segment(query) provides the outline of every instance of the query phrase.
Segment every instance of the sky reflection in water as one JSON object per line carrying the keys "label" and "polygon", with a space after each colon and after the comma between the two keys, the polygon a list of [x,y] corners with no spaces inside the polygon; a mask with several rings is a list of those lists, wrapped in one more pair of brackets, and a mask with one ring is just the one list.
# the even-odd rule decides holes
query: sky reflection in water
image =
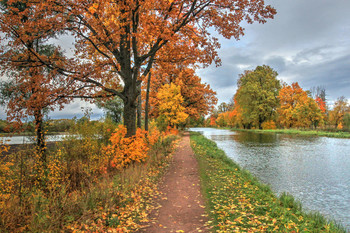
{"label": "sky reflection in water", "polygon": [[216,142],[219,147],[225,151],[228,156],[238,163],[242,167],[248,170],[263,182],[270,185],[273,190],[277,193],[287,192],[291,194],[302,202],[305,209],[312,210],[316,210],[328,217],[334,219],[350,229],[350,140],[334,138],[278,134],[268,134],[248,132],[234,132],[227,130],[223,130],[208,128],[196,128],[192,131],[199,131],[208,138]]}

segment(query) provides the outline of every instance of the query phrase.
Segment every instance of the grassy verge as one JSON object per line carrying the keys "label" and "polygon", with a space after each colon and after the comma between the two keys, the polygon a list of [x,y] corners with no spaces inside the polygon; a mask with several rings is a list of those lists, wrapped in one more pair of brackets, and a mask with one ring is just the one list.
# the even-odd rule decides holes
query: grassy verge
{"label": "grassy verge", "polygon": [[268,186],[262,184],[248,172],[242,169],[230,159],[226,156],[224,152],[218,148],[216,144],[197,133],[191,133],[191,145],[197,157],[199,164],[203,191],[207,200],[207,209],[212,220],[208,222],[216,232],[347,232],[343,227],[331,221],[329,221],[319,214],[315,213],[307,213],[302,210],[301,204],[288,194],[284,194],[277,198]]}
{"label": "grassy verge", "polygon": [[344,132],[340,131],[336,132],[332,132],[317,130],[309,130],[289,129],[273,129],[269,130],[251,129],[241,129],[229,128],[225,128],[228,129],[238,131],[247,131],[251,132],[268,133],[290,134],[304,135],[307,136],[322,136],[326,137],[343,138],[350,138],[350,133],[348,132]]}

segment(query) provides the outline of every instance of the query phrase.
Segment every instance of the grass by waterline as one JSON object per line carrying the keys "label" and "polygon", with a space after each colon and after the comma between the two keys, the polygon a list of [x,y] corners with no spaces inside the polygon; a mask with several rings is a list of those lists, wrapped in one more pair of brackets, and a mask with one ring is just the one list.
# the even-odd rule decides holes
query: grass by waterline
{"label": "grass by waterline", "polygon": [[346,232],[345,228],[331,221],[329,221],[319,214],[303,212],[300,202],[294,200],[292,196],[285,194],[278,198],[271,190],[268,186],[262,184],[248,172],[242,169],[229,158],[228,158],[224,152],[217,147],[215,143],[196,133],[191,133],[191,144],[199,163],[203,192],[207,200],[207,206],[209,214],[212,219],[211,223],[215,232]]}
{"label": "grass by waterline", "polygon": [[336,132],[332,132],[319,130],[310,130],[290,129],[271,129],[267,130],[255,129],[245,129],[227,128],[223,128],[226,129],[237,131],[257,132],[258,133],[270,133],[289,134],[294,134],[308,136],[320,136],[325,137],[344,138],[350,138],[350,132],[344,132],[340,131]]}

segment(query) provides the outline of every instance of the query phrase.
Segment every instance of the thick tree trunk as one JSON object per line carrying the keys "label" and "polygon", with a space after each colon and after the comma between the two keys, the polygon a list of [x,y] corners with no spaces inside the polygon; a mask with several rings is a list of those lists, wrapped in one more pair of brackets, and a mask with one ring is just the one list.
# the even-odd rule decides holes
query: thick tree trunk
{"label": "thick tree trunk", "polygon": [[150,90],[151,76],[151,71],[148,76],[147,85],[146,95],[145,110],[145,130],[148,131],[149,129],[149,94]]}
{"label": "thick tree trunk", "polygon": [[43,127],[43,116],[41,110],[36,110],[34,113],[35,121],[35,125],[36,137],[36,143],[37,149],[36,147],[37,152],[41,157],[42,162],[45,164],[46,164],[46,148],[45,137]]}
{"label": "thick tree trunk", "polygon": [[[137,102],[137,98],[140,93],[139,92],[139,85],[137,80],[138,78],[138,72],[134,71],[134,73],[130,68],[130,64],[128,64],[129,60],[127,60],[126,63],[125,67],[126,67],[123,72],[126,76],[124,79],[125,84],[123,92],[124,98],[123,97],[124,109],[123,114],[124,126],[125,126],[127,130],[126,137],[130,137],[135,135],[136,133],[136,124]],[[129,55],[130,54],[126,53],[125,57],[128,57]],[[135,71],[139,69],[134,67]]]}
{"label": "thick tree trunk", "polygon": [[123,113],[124,125],[127,129],[127,132],[126,137],[130,137],[136,134],[136,111],[137,107],[135,103],[135,101],[130,101],[126,100],[128,101],[124,101],[124,111]]}

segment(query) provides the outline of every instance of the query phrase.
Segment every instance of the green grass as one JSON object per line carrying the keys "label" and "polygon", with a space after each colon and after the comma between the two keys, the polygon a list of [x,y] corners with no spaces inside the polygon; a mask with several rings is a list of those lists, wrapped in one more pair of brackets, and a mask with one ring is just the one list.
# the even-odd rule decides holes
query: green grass
{"label": "green grass", "polygon": [[345,138],[350,138],[350,132],[344,132],[340,131],[336,132],[332,132],[319,130],[310,130],[290,129],[273,129],[269,130],[251,129],[243,129],[225,128],[228,129],[238,131],[246,131],[262,133],[270,133],[289,134],[293,134],[309,136],[322,136],[326,137]]}
{"label": "green grass", "polygon": [[346,232],[345,228],[340,225],[328,220],[318,213],[308,213],[303,211],[301,204],[288,194],[282,194],[279,198],[273,193],[269,187],[261,183],[247,171],[241,168],[229,158],[226,155],[223,151],[218,148],[216,144],[197,133],[191,133],[191,144],[199,162],[201,181],[203,192],[207,201],[207,210],[211,219],[209,222],[214,232],[260,232],[264,231],[269,232]]}

